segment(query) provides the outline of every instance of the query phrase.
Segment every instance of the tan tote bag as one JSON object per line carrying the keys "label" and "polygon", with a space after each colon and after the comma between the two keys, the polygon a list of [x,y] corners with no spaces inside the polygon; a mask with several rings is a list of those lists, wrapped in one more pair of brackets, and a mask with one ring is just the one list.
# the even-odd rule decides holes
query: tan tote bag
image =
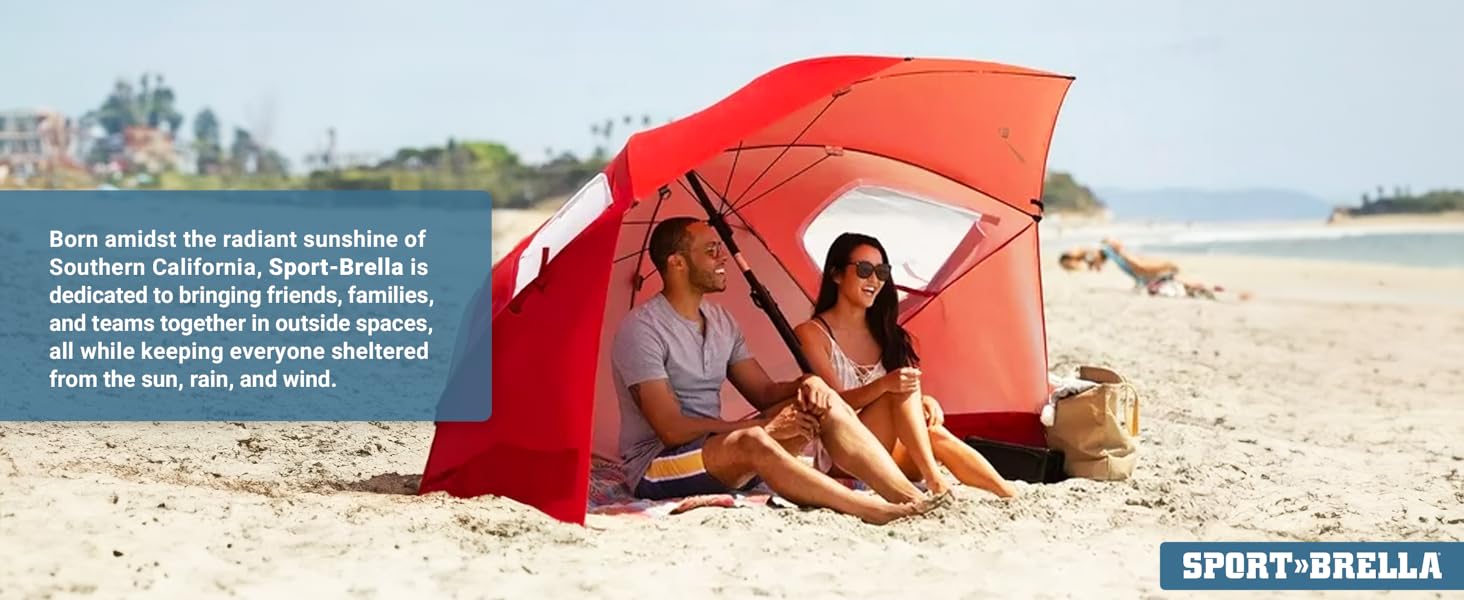
{"label": "tan tote bag", "polygon": [[1095,387],[1076,395],[1056,401],[1053,425],[1047,429],[1048,446],[1064,453],[1066,471],[1070,476],[1099,480],[1120,480],[1129,478],[1135,466],[1139,425],[1139,398],[1133,386],[1112,370],[1094,366],[1080,366],[1077,377],[1098,383]]}

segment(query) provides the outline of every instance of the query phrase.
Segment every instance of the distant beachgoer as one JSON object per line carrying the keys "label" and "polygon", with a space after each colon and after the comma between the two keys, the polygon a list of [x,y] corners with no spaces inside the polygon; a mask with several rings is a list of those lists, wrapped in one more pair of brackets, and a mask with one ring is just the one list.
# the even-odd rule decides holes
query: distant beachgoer
{"label": "distant beachgoer", "polygon": [[[1179,272],[1179,266],[1171,261],[1142,257],[1127,251],[1121,243],[1111,238],[1105,238],[1100,245],[1100,249],[1103,260],[1112,262],[1121,270],[1134,279],[1138,285],[1146,287],[1154,282],[1167,279],[1173,279]],[[1099,267],[1104,263],[1098,262]]]}
{"label": "distant beachgoer", "polygon": [[1095,264],[1101,261],[1101,251],[1081,246],[1064,251],[1059,257],[1058,263],[1065,271],[1076,271],[1084,268],[1095,271],[1099,269],[1101,265]]}
{"label": "distant beachgoer", "polygon": [[[1178,264],[1171,261],[1140,256],[1126,250],[1121,242],[1110,238],[1106,238],[1101,242],[1099,258],[1090,264],[1097,270],[1110,260],[1118,268],[1135,280],[1136,287],[1144,289],[1151,295],[1201,297],[1216,299],[1216,294],[1225,290],[1223,286],[1212,286],[1192,280],[1182,280],[1177,277],[1180,271]],[[1249,299],[1249,293],[1240,293],[1240,299],[1244,300]]]}

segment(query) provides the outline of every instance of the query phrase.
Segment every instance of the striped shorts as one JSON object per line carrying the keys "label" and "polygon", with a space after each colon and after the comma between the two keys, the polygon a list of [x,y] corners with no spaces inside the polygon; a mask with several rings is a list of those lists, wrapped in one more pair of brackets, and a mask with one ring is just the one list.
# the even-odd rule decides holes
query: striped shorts
{"label": "striped shorts", "polygon": [[654,500],[712,494],[723,494],[735,491],[746,491],[758,486],[762,482],[755,476],[745,485],[737,490],[733,490],[708,473],[703,462],[703,447],[710,436],[704,436],[684,445],[665,449],[653,459],[641,480],[637,484],[634,490],[635,497]]}

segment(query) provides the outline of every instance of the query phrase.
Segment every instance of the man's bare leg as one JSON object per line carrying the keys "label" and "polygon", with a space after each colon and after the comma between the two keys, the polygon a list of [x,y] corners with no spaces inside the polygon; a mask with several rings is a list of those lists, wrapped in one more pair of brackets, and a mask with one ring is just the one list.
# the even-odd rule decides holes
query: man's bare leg
{"label": "man's bare leg", "polygon": [[821,439],[833,460],[841,470],[861,480],[882,497],[891,502],[920,502],[925,496],[909,481],[879,439],[859,421],[858,415],[828,386],[820,382],[813,387],[815,393],[831,395],[829,401],[831,408],[820,419]]}
{"label": "man's bare leg", "polygon": [[708,473],[730,487],[745,485],[754,474],[760,477],[778,494],[798,504],[829,508],[842,513],[853,515],[873,524],[884,524],[899,518],[918,514],[929,507],[921,503],[893,504],[884,500],[855,492],[809,466],[788,452],[761,427],[750,427],[710,438],[703,447],[703,461]]}
{"label": "man's bare leg", "polygon": [[[779,403],[765,410],[759,412],[759,416],[763,418],[772,418],[785,411],[797,411],[801,409],[795,404],[796,399],[790,399]],[[812,440],[810,439],[793,438],[786,440],[778,440],[780,446],[796,457],[800,456]]]}

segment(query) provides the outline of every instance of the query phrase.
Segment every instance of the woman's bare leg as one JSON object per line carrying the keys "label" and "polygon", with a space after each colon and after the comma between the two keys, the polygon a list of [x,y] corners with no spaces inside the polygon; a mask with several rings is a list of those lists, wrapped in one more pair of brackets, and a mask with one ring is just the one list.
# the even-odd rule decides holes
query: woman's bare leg
{"label": "woman's bare leg", "polygon": [[891,455],[904,474],[912,480],[923,479],[931,492],[937,496],[951,487],[940,472],[920,401],[919,392],[906,395],[886,394],[860,411],[860,420],[875,436]]}
{"label": "woman's bare leg", "polygon": [[832,408],[820,419],[820,437],[834,462],[844,471],[861,480],[882,497],[889,501],[899,503],[920,501],[923,497],[918,488],[906,478],[876,436],[861,423],[856,413],[830,389],[829,394],[834,394]]}
{"label": "woman's bare leg", "polygon": [[1007,498],[1016,496],[1016,488],[1002,477],[989,462],[976,451],[942,426],[935,426],[928,429],[934,453],[937,459],[952,472],[955,477],[964,484],[989,491],[1000,497]]}

